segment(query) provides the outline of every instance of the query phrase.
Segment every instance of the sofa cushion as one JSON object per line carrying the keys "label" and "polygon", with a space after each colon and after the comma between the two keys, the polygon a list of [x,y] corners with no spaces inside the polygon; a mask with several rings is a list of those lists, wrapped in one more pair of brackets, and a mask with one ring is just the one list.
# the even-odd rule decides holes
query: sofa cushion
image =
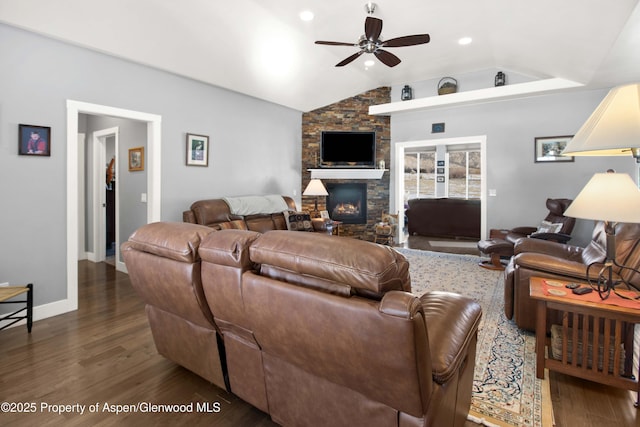
{"label": "sofa cushion", "polygon": [[286,221],[288,231],[314,231],[310,215],[308,212],[285,211],[284,215]]}
{"label": "sofa cushion", "polygon": [[246,224],[244,220],[233,220],[231,221],[218,224],[221,230],[226,229],[233,229],[246,230],[248,229]]}

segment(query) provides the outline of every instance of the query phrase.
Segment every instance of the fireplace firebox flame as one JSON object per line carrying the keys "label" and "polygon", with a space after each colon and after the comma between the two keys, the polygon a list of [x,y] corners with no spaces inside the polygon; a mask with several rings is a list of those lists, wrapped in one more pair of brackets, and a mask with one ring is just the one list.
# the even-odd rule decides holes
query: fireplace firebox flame
{"label": "fireplace firebox flame", "polygon": [[360,207],[352,203],[338,203],[333,210],[333,214],[344,216],[359,215],[360,213]]}

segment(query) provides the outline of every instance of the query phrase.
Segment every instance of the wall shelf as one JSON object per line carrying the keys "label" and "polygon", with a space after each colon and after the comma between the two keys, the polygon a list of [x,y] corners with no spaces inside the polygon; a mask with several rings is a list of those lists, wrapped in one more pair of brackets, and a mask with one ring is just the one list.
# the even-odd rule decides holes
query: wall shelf
{"label": "wall shelf", "polygon": [[481,89],[438,96],[429,97],[369,106],[369,115],[390,115],[394,113],[398,113],[431,109],[442,107],[468,105],[525,97],[531,95],[564,90],[583,86],[583,84],[573,81],[557,78],[552,78],[536,81]]}
{"label": "wall shelf", "polygon": [[308,169],[311,173],[311,179],[381,179],[385,171],[389,169],[347,169],[321,168],[319,169]]}

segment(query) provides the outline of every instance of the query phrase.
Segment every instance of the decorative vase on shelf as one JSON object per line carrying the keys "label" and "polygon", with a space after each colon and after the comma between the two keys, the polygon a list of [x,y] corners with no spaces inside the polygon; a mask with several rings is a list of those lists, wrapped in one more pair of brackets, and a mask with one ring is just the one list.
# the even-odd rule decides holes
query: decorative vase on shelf
{"label": "decorative vase on shelf", "polygon": [[380,160],[379,163],[379,169],[385,169],[385,162],[384,160]]}

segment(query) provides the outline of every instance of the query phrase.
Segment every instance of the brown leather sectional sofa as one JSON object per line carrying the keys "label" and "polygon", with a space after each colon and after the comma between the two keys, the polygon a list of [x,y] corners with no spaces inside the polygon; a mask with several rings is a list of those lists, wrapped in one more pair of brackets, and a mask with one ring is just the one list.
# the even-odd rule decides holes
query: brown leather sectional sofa
{"label": "brown leather sectional sofa", "polygon": [[[238,215],[232,213],[228,204],[222,199],[212,199],[200,200],[193,203],[188,210],[183,212],[183,222],[204,225],[216,229],[220,229],[225,227],[236,228],[240,225],[245,229],[262,233],[271,230],[287,230],[287,224],[283,212],[265,213],[256,213],[248,215]],[[331,234],[333,230],[332,222],[317,218],[312,220],[313,231]],[[281,196],[289,210],[296,211],[296,205],[294,200],[287,196]]]}
{"label": "brown leather sectional sofa", "polygon": [[263,234],[245,230],[222,230],[186,223],[152,223],[139,228],[121,248],[134,287],[145,302],[151,330],[159,353],[268,413],[278,424],[296,426],[463,426],[470,404],[480,308],[473,300],[452,293],[432,292],[419,298],[412,294],[407,260],[401,254],[388,247],[354,239],[317,233],[272,230]]}

